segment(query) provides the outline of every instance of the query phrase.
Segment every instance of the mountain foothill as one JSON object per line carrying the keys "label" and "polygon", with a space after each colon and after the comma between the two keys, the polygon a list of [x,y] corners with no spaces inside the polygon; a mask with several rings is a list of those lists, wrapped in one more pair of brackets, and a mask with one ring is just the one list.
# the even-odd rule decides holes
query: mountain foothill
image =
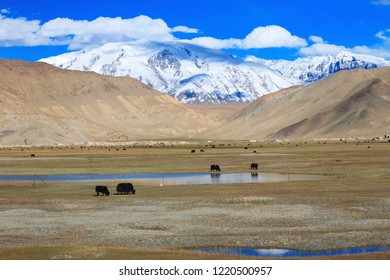
{"label": "mountain foothill", "polygon": [[390,67],[341,71],[307,85],[294,85],[262,95],[252,101],[220,104],[186,104],[165,93],[158,91],[131,77],[115,77],[87,71],[67,70],[42,62],[28,62],[16,60],[0,60],[0,101],[2,109],[0,113],[0,145],[46,145],[120,141],[173,139],[268,140],[288,139],[307,140],[322,138],[370,138],[390,134]]}

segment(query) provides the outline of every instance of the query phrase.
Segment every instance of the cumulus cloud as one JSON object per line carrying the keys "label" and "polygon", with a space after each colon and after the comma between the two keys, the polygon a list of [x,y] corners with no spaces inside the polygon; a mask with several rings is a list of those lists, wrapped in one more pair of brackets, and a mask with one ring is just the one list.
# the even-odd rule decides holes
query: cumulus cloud
{"label": "cumulus cloud", "polygon": [[[147,16],[142,15],[134,18],[124,19],[120,17],[112,18],[104,17],[100,17],[90,21],[86,20],[76,20],[68,18],[56,18],[42,24],[39,20],[29,20],[25,18],[10,18],[3,14],[0,14],[0,46],[27,46],[50,45],[67,45],[70,50],[80,49],[89,45],[97,45],[109,42],[122,42],[140,39],[162,42],[180,40],[172,34],[177,32],[197,34],[201,32],[198,29],[185,26],[178,26],[170,28],[163,19],[153,19]],[[244,38],[240,39],[231,38],[229,39],[218,39],[210,37],[200,37],[185,41],[216,49],[227,49],[231,48],[246,49],[282,47],[295,48],[306,46],[307,44],[306,40],[292,34],[284,28],[276,25],[265,26],[257,27]]]}
{"label": "cumulus cloud", "polygon": [[173,28],[172,27],[172,32],[176,32],[189,33],[199,33],[199,30],[195,28],[191,28],[184,26],[177,26]]}
{"label": "cumulus cloud", "polygon": [[320,38],[322,37],[312,35],[312,36],[309,37],[309,40],[315,43],[322,43],[324,42],[323,38]]}
{"label": "cumulus cloud", "polygon": [[242,49],[261,48],[284,47],[288,47],[292,48],[306,46],[307,44],[306,40],[293,35],[287,30],[285,28],[275,25],[269,25],[271,26],[259,27],[255,28],[251,33],[247,35],[245,39],[242,40]]}
{"label": "cumulus cloud", "polygon": [[257,27],[244,38],[242,39],[233,38],[227,39],[218,39],[211,37],[199,37],[189,40],[184,41],[192,43],[215,49],[251,49],[274,48],[285,47],[292,48],[296,48],[306,46],[307,44],[306,40],[293,35],[289,31],[282,27],[274,25],[262,27]]}
{"label": "cumulus cloud", "polygon": [[69,49],[74,49],[81,48],[86,45],[95,44],[100,44],[108,42],[114,42],[127,41],[135,39],[143,39],[155,41],[169,41],[175,39],[171,33],[172,31],[162,19],[152,19],[146,16],[139,16],[134,18],[129,19],[100,17],[92,21],[80,20],[78,21],[67,18],[57,18],[49,21],[41,26],[40,33],[43,37],[50,38],[55,42],[65,38],[68,39],[62,40],[64,44],[69,44]]}
{"label": "cumulus cloud", "polygon": [[87,45],[96,44],[102,44],[108,42],[116,42],[140,39],[163,42],[177,39],[171,33],[176,32],[197,33],[199,30],[183,26],[179,26],[171,29],[162,19],[155,19],[142,15],[131,19],[100,17],[92,21],[82,20],[75,20],[67,18],[57,18],[42,24],[39,20],[29,20],[25,18],[9,18],[0,13],[0,46],[27,46],[50,45],[69,45],[69,49],[74,49],[81,48]]}
{"label": "cumulus cloud", "polygon": [[318,36],[310,36],[309,41],[314,44],[309,45],[308,41],[293,34],[283,27],[275,25],[261,26],[254,29],[244,38],[225,38],[219,39],[207,36],[184,40],[177,38],[172,34],[177,32],[197,34],[201,32],[197,29],[184,26],[169,27],[163,19],[155,19],[142,15],[132,18],[126,19],[119,17],[114,18],[104,17],[99,17],[93,20],[76,20],[68,18],[56,18],[43,23],[39,20],[30,20],[24,17],[14,18],[8,16],[10,11],[3,8],[0,12],[0,46],[41,46],[60,45],[67,46],[71,50],[81,49],[91,45],[99,45],[110,42],[123,42],[140,39],[160,42],[183,41],[215,49],[244,49],[242,50],[269,48],[294,48],[299,49],[298,53],[303,56],[326,55],[334,55],[342,51],[353,51],[366,54],[378,55],[382,57],[390,57],[390,29],[379,32],[374,36],[383,40],[381,45],[373,47],[359,46],[352,48],[330,44]]}
{"label": "cumulus cloud", "polygon": [[40,31],[40,20],[28,20],[25,18],[8,18],[0,14],[0,46],[29,46],[46,45],[51,43],[49,38],[42,37],[39,33]]}

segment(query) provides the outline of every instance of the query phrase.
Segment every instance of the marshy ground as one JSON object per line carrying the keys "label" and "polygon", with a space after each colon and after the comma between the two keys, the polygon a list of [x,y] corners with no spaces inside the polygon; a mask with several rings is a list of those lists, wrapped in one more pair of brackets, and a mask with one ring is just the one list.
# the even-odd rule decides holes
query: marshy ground
{"label": "marshy ground", "polygon": [[[80,147],[3,148],[0,152],[1,175],[20,174],[133,173],[166,173],[209,172],[210,164],[219,164],[223,172],[251,172],[250,164],[256,161],[259,165],[259,172],[323,175],[321,179],[313,181],[293,181],[254,183],[239,183],[208,185],[171,185],[132,181],[137,191],[135,195],[114,195],[117,181],[87,182],[0,181],[0,259],[206,259],[251,258],[244,257],[192,252],[193,249],[212,247],[279,249],[289,249],[313,251],[344,248],[378,246],[390,246],[390,143],[323,142],[271,143],[220,142],[212,143],[195,142],[179,145],[141,146]],[[390,259],[390,252],[336,257],[358,259]],[[95,196],[94,187],[99,184],[107,185],[111,192],[111,196]]]}

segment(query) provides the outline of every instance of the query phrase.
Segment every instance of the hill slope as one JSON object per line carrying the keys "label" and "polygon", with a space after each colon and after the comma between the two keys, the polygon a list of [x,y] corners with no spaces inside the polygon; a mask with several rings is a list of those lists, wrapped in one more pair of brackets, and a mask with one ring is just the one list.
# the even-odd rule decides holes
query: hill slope
{"label": "hill slope", "polygon": [[390,133],[390,68],[385,67],[380,69],[343,71],[305,87],[295,87],[267,95],[245,107],[229,119],[229,123],[225,126],[206,133],[203,137],[216,138],[229,136],[234,139],[311,139],[324,137],[328,138],[337,137],[363,137],[382,136]]}
{"label": "hill slope", "polygon": [[21,61],[0,60],[0,144],[4,145],[73,143],[165,139],[229,139],[234,140],[247,139],[303,139],[383,136],[390,133],[390,68],[343,71],[305,87],[297,86],[266,95],[249,104],[201,105],[186,105],[165,94],[160,93],[131,78],[126,77],[118,78],[106,76],[90,72],[63,70],[44,63],[29,63]]}
{"label": "hill slope", "polygon": [[44,63],[29,63],[21,61],[0,60],[0,103],[2,109],[0,113],[0,144],[39,144],[62,143],[78,143],[90,141],[122,141],[136,139],[150,139],[171,137],[188,137],[193,136],[220,123],[222,119],[218,116],[187,107],[169,96],[158,92],[131,78],[117,78],[99,75],[95,73],[63,70]]}

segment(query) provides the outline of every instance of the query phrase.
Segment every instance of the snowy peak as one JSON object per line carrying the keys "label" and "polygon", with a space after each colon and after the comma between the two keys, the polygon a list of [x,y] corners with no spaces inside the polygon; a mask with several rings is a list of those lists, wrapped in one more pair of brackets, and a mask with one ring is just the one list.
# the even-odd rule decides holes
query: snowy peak
{"label": "snowy peak", "polygon": [[154,55],[148,59],[148,66],[152,69],[157,73],[162,72],[168,75],[175,76],[179,76],[180,74],[181,63],[180,62],[174,55],[170,50],[166,49]]}
{"label": "snowy peak", "polygon": [[247,62],[220,51],[209,49],[194,45],[176,42],[172,43],[161,43],[142,41],[135,41],[126,43],[110,43],[102,46],[65,54],[40,60],[64,69],[87,71],[93,71],[101,74],[113,76],[130,76],[161,92],[167,93],[184,103],[219,103],[252,101],[265,94],[293,85],[294,83],[280,74],[259,63]]}
{"label": "snowy peak", "polygon": [[[359,68],[364,69],[371,69],[386,66],[390,66],[390,62],[380,58],[372,56],[355,54],[344,51],[335,56],[320,56],[303,58],[299,58],[294,61],[280,60],[273,61],[257,60],[259,62],[267,66],[276,71],[278,71],[285,77],[291,79],[295,79],[305,84],[314,82],[331,75],[342,70],[351,70]],[[255,58],[251,58],[248,60],[256,60]]]}
{"label": "snowy peak", "polygon": [[132,77],[161,92],[166,93],[184,103],[220,103],[253,101],[266,94],[296,85],[312,83],[342,70],[350,70],[358,68],[369,69],[385,66],[390,66],[390,62],[374,56],[353,54],[349,52],[342,52],[335,56],[323,56],[299,58],[294,61],[280,60],[265,60],[254,57],[250,57],[245,60],[240,59],[223,52],[181,42],[160,43],[141,40],[124,43],[110,43],[97,47],[91,47],[80,51],[65,54],[40,60],[64,69],[87,71],[91,71],[110,76],[125,76]]}

